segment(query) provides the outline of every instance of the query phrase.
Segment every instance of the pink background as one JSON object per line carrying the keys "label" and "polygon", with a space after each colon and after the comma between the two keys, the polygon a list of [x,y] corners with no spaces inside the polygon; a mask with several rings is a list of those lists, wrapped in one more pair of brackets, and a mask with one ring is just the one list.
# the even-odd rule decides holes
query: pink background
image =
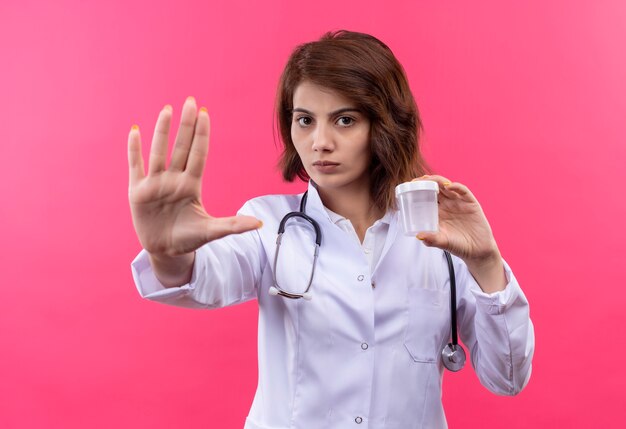
{"label": "pink background", "polygon": [[170,102],[177,122],[185,96],[192,95],[209,109],[213,124],[211,150],[204,182],[204,198],[210,214],[232,215],[246,199],[260,194],[302,191],[303,184],[283,185],[275,167],[278,152],[272,135],[272,110],[277,79],[291,49],[332,29],[344,28],[372,33],[390,45],[405,67],[425,123],[424,153],[438,172],[470,186],[483,205],[505,258],[513,267],[531,303],[537,338],[533,375],[528,388],[514,399],[494,396],[481,387],[471,369],[444,377],[444,401],[451,428],[554,428],[622,427],[625,418],[626,344],[623,333],[625,288],[623,271],[626,206],[624,199],[626,148],[626,7],[622,1],[387,1],[266,1],[121,2],[8,0],[0,2],[0,141],[2,146],[0,232],[2,295],[0,302],[0,428],[242,428],[256,385],[256,302],[214,312],[177,309],[140,300],[128,266],[140,248],[132,227],[127,200],[126,136],[134,122],[142,128],[146,155],[158,109]]}

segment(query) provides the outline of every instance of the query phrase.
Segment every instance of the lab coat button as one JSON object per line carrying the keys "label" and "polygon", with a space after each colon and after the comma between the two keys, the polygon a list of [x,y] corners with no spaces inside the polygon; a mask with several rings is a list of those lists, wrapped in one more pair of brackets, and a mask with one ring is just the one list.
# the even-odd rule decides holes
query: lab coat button
{"label": "lab coat button", "polygon": [[355,422],[358,424],[361,424],[363,420],[360,416],[358,416],[355,418]]}
{"label": "lab coat button", "polygon": [[368,345],[366,342],[363,342],[361,345],[362,350],[367,350],[369,346]]}
{"label": "lab coat button", "polygon": [[359,275],[357,278],[358,281],[363,281],[364,279],[364,275]]}

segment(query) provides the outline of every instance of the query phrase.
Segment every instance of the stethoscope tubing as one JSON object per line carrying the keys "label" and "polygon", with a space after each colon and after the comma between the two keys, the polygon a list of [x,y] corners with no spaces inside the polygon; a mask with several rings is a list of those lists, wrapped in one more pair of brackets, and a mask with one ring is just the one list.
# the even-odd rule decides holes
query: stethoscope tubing
{"label": "stethoscope tubing", "polygon": [[448,266],[450,282],[450,297],[451,319],[451,343],[456,346],[458,345],[457,316],[456,305],[456,283],[455,272],[450,252],[444,250],[444,255],[445,255]]}

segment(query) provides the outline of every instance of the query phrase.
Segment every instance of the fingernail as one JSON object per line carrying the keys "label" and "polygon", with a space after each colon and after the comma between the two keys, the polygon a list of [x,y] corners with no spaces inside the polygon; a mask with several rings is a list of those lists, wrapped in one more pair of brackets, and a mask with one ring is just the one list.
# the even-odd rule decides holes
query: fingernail
{"label": "fingernail", "polygon": [[208,112],[206,106],[205,108],[204,106],[200,108],[200,111],[203,112],[207,113]]}
{"label": "fingernail", "polygon": [[166,104],[168,105],[165,105],[163,109],[171,112],[173,110],[171,105],[170,104]]}
{"label": "fingernail", "polygon": [[188,96],[186,100],[186,101],[190,101],[195,102],[195,97],[191,96]]}
{"label": "fingernail", "polygon": [[136,131],[140,130],[139,129],[139,126],[135,124],[133,126],[132,124],[131,130]]}
{"label": "fingernail", "polygon": [[447,181],[443,183],[444,184],[442,185],[446,187],[451,185],[451,182]]}
{"label": "fingernail", "polygon": [[416,234],[416,238],[422,241],[425,239],[424,237],[418,234],[417,236]]}
{"label": "fingernail", "polygon": [[256,228],[260,228],[263,227],[263,223],[260,219],[259,222],[259,226]]}

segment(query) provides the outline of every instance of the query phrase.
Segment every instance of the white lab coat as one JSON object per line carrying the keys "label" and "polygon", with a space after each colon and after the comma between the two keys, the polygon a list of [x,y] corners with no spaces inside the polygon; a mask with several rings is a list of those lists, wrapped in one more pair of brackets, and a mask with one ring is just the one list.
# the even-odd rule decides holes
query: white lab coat
{"label": "white lab coat", "polygon": [[[192,308],[218,308],[257,298],[259,305],[258,346],[259,373],[258,388],[244,429],[344,429],[349,427],[398,429],[447,427],[441,400],[443,367],[439,353],[450,337],[449,278],[445,258],[441,250],[424,246],[420,241],[402,234],[398,213],[392,213],[388,234],[380,259],[371,274],[365,255],[355,240],[331,222],[314,186],[310,185],[306,213],[319,222],[323,238],[312,288],[312,301],[294,300],[269,295],[279,222],[287,212],[298,210],[300,195],[278,195],[261,197],[248,201],[239,212],[262,219],[265,225],[259,230],[214,241],[197,250],[192,281],[183,287],[164,289],[154,277],[145,251],[141,252],[132,264],[134,278],[140,293],[144,298],[168,304]],[[453,257],[457,280],[458,323],[461,339],[471,353],[471,361],[482,384],[496,394],[511,395],[518,393],[528,382],[534,346],[534,336],[527,301],[507,264],[505,266],[508,282],[506,290],[489,295],[481,291],[461,259]],[[313,247],[313,229],[304,224],[289,227],[281,245],[277,274],[279,284],[287,290],[302,291],[309,279]]]}

